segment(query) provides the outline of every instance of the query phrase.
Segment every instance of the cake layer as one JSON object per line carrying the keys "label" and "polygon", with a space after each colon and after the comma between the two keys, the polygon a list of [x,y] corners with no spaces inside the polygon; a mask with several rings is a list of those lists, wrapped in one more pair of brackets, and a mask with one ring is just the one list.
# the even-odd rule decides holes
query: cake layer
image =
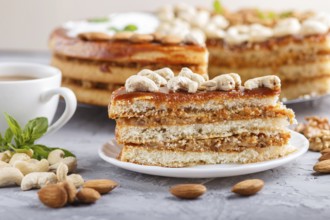
{"label": "cake layer", "polygon": [[294,114],[292,110],[285,108],[282,104],[278,104],[275,106],[253,107],[246,106],[248,107],[225,109],[221,109],[217,111],[201,111],[191,112],[190,114],[180,115],[175,114],[162,117],[142,117],[122,118],[118,118],[116,121],[117,125],[122,126],[152,126],[173,125],[177,125],[211,123],[219,122],[229,120],[244,120],[254,118],[268,118],[287,117],[291,122],[294,118]]}
{"label": "cake layer", "polygon": [[170,92],[165,88],[161,88],[159,92],[141,92],[127,93],[124,87],[112,93],[111,102],[109,106],[109,117],[112,118],[127,117],[152,116],[183,115],[197,112],[198,111],[218,111],[225,108],[235,108],[249,106],[254,107],[271,106],[275,106],[280,92],[279,90],[273,90],[266,88],[261,88],[250,90],[245,90],[241,89],[237,90],[227,91],[200,92],[196,93],[174,93]]}
{"label": "cake layer", "polygon": [[249,67],[241,67],[243,66],[238,67],[220,66],[213,65],[209,67],[210,75],[209,73],[211,79],[216,76],[222,73],[227,73],[231,71],[240,72],[242,80],[243,82],[251,78],[256,77],[264,76],[269,74],[276,75],[280,77],[283,87],[285,87],[286,81],[293,81],[297,82],[305,78],[310,78],[326,76],[330,76],[330,55],[325,59],[321,59],[317,61],[309,63],[291,64],[285,65],[281,65],[274,67],[270,66],[264,67],[257,67],[252,65]]}
{"label": "cake layer", "polygon": [[[330,52],[330,33],[322,35],[312,35],[304,37],[298,37],[290,36],[270,39],[264,42],[248,43],[244,43],[236,45],[231,45],[227,44],[221,39],[211,39],[207,41],[207,45],[210,55],[209,67],[215,66],[237,67],[251,66],[258,67],[266,67],[268,66],[275,67],[279,65],[294,63],[298,60],[305,61],[315,61],[319,55],[328,55]],[[213,71],[212,74],[216,74]]]}
{"label": "cake layer", "polygon": [[282,132],[280,133],[267,135],[262,133],[257,134],[249,133],[244,133],[237,135],[230,136],[221,138],[197,139],[185,139],[179,140],[175,142],[162,142],[148,143],[140,145],[126,143],[125,145],[155,149],[164,150],[187,151],[203,152],[207,151],[224,152],[240,152],[248,148],[261,148],[269,146],[282,146],[288,144],[290,137],[290,132]]}
{"label": "cake layer", "polygon": [[256,149],[246,149],[240,152],[216,152],[212,151],[198,152],[186,151],[160,150],[152,148],[138,147],[128,146],[124,146],[119,156],[119,160],[143,165],[157,166],[170,167],[181,167],[197,165],[210,164],[239,163],[248,163],[264,161],[278,158],[286,155],[295,151],[294,147],[286,145],[282,147],[269,146],[264,148]]}
{"label": "cake layer", "polygon": [[[103,61],[98,61],[82,59],[72,58],[58,55],[54,54],[52,57],[51,64],[58,68],[62,70],[63,76],[79,80],[86,80],[95,82],[108,83],[124,84],[127,78],[134,75],[142,69],[145,68],[153,70],[160,69],[163,67],[163,63],[123,63]],[[184,67],[188,67],[197,73],[204,73],[203,76],[208,77],[206,73],[207,72],[207,65],[171,64],[173,65],[168,65],[176,74]]]}
{"label": "cake layer", "polygon": [[77,37],[69,37],[66,32],[66,30],[62,28],[57,28],[51,35],[49,41],[49,46],[53,53],[64,56],[90,60],[109,61],[114,61],[124,63],[129,63],[133,62],[138,63],[160,63],[164,66],[175,64],[180,64],[184,63],[186,64],[207,65],[208,61],[208,52],[206,47],[190,44],[165,45],[158,43],[135,43],[125,40],[120,41],[116,40],[100,41],[89,41],[83,40]]}
{"label": "cake layer", "polygon": [[62,86],[66,87],[72,90],[75,94],[79,102],[81,103],[100,106],[104,106],[104,107],[108,105],[110,98],[112,92],[118,88],[118,85],[112,84],[113,88],[111,90],[110,85],[109,85],[108,89],[100,89],[85,87],[82,86],[81,82],[76,83],[72,83],[72,81],[69,81],[69,83],[66,79],[62,84]]}
{"label": "cake layer", "polygon": [[240,120],[230,121],[230,120],[221,122],[206,124],[192,124],[177,126],[168,126],[164,125],[160,126],[134,126],[116,125],[116,140],[120,143],[131,143],[140,144],[160,142],[173,142],[184,139],[201,139],[225,137],[243,133],[249,133],[253,132],[255,134],[263,133],[269,135],[287,131],[285,127],[289,125],[289,123],[286,117],[280,118],[259,118],[247,120]]}
{"label": "cake layer", "polygon": [[320,77],[308,79],[303,81],[297,80],[297,82],[293,82],[287,83],[283,85],[281,94],[281,98],[292,99],[304,97],[308,98],[309,97],[317,95],[323,95],[329,93],[330,93],[330,76],[326,76],[324,77]]}

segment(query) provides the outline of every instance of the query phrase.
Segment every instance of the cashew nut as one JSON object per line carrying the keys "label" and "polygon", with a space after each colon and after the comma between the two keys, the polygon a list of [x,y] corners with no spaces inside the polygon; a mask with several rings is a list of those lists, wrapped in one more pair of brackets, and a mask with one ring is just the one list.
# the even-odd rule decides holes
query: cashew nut
{"label": "cashew nut", "polygon": [[167,84],[167,80],[160,75],[155,72],[148,69],[144,69],[142,70],[138,73],[137,74],[137,75],[142,76],[144,76],[150,79],[155,82],[157,86],[163,86]]}
{"label": "cashew nut", "polygon": [[36,188],[40,188],[48,184],[57,183],[57,179],[56,175],[52,172],[34,172],[26,175],[22,180],[21,185],[21,189],[24,191]]}
{"label": "cashew nut", "polygon": [[30,156],[24,153],[15,153],[11,158],[9,162],[9,164],[13,166],[16,163],[14,162],[21,161],[25,161],[30,160]]}
{"label": "cashew nut", "polygon": [[76,169],[77,165],[77,159],[75,157],[69,156],[71,157],[67,157],[62,159],[57,163],[54,164],[50,166],[50,170],[57,170],[57,169],[61,163],[62,163],[66,164],[68,168],[68,172],[70,173],[74,171]]}
{"label": "cashew nut", "polygon": [[133,92],[137,91],[146,92],[155,92],[159,91],[159,88],[155,82],[145,76],[133,75],[127,79],[125,84],[125,88],[127,92]]}
{"label": "cashew nut", "polygon": [[180,91],[186,91],[190,93],[194,93],[197,91],[198,87],[198,83],[186,77],[181,76],[177,76],[172,78],[168,81],[167,88],[175,92]]}
{"label": "cashew nut", "polygon": [[77,174],[72,174],[66,177],[68,178],[65,180],[70,181],[75,185],[76,189],[77,188],[81,187],[84,183],[84,180],[81,175]]}
{"label": "cashew nut", "polygon": [[183,68],[182,68],[179,74],[179,76],[186,77],[193,81],[197,82],[199,87],[202,83],[206,81],[205,80],[203,77],[203,76],[200,75],[192,72],[189,68],[185,67]]}
{"label": "cashew nut", "polygon": [[29,159],[31,160],[23,161],[16,161],[13,165],[13,167],[15,167],[20,170],[23,174],[24,175],[26,175],[33,172],[47,172],[49,169],[49,164],[48,160],[44,159],[40,160],[41,161],[34,159]]}
{"label": "cashew nut", "polygon": [[8,150],[7,151],[1,152],[0,155],[0,161],[2,161],[8,163],[10,160],[12,156],[12,152]]}
{"label": "cashew nut", "polygon": [[158,74],[167,80],[169,80],[174,77],[174,73],[173,72],[170,68],[167,67],[160,69],[153,71]]}
{"label": "cashew nut", "polygon": [[4,167],[0,168],[0,187],[3,187],[15,185],[20,185],[23,178],[23,174],[17,168],[11,167]]}
{"label": "cashew nut", "polygon": [[61,162],[60,163],[57,168],[56,173],[56,175],[59,183],[60,182],[66,181],[68,172],[68,166],[65,164]]}
{"label": "cashew nut", "polygon": [[235,82],[233,78],[229,75],[228,74],[224,74],[216,77],[202,84],[201,87],[206,89],[208,91],[213,91],[217,90],[224,91],[229,91],[234,89],[235,87]]}
{"label": "cashew nut", "polygon": [[251,90],[254,89],[264,87],[269,88],[273,90],[276,90],[281,88],[281,83],[280,78],[274,75],[268,75],[270,76],[266,76],[254,78],[246,81],[244,84],[245,89]]}
{"label": "cashew nut", "polygon": [[11,167],[10,164],[9,164],[5,162],[0,160],[0,168],[7,167]]}
{"label": "cashew nut", "polygon": [[50,165],[52,165],[59,162],[60,160],[64,158],[65,154],[63,150],[57,149],[52,151],[51,151],[48,156],[48,158],[47,158]]}

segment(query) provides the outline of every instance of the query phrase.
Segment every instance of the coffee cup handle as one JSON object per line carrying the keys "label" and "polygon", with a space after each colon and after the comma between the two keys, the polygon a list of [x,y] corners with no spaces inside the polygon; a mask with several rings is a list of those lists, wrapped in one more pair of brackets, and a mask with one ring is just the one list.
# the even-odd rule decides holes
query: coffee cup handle
{"label": "coffee cup handle", "polygon": [[77,107],[77,100],[75,95],[71,90],[67,88],[61,87],[62,88],[58,88],[52,89],[47,91],[41,95],[41,101],[46,102],[50,100],[53,96],[58,95],[62,96],[64,99],[66,105],[65,108],[64,112],[62,114],[59,119],[50,126],[47,131],[47,135],[55,132],[65,125],[71,118],[75,112],[75,111]]}

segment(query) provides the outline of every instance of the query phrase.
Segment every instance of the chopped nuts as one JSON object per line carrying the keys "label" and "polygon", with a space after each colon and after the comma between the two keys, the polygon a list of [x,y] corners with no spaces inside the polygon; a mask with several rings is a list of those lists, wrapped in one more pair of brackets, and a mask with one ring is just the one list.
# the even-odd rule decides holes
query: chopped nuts
{"label": "chopped nuts", "polygon": [[91,188],[97,191],[101,194],[103,194],[107,193],[111,191],[118,186],[118,185],[119,184],[114,181],[106,179],[99,179],[95,180],[90,180],[86,181],[83,185],[84,188]]}
{"label": "chopped nuts", "polygon": [[232,191],[233,192],[243,196],[248,196],[253,195],[260,191],[263,187],[264,185],[264,181],[259,179],[250,179],[238,183],[233,186]]}
{"label": "chopped nuts", "polygon": [[207,190],[205,186],[201,184],[180,184],[172,187],[170,189],[171,194],[179,198],[184,199],[195,199],[199,197],[204,194]]}
{"label": "chopped nuts", "polygon": [[304,119],[308,122],[306,124],[302,123],[297,125],[298,126],[294,129],[298,132],[301,133],[309,140],[310,144],[309,149],[313,151],[322,151],[322,150],[330,148],[330,125],[327,118],[322,118],[314,116],[311,117],[307,117]]}

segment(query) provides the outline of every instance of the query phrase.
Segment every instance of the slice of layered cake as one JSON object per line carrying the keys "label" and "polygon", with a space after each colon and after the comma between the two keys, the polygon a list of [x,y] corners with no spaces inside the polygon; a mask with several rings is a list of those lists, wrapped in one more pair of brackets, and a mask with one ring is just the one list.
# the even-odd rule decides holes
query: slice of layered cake
{"label": "slice of layered cake", "polygon": [[294,121],[294,112],[278,102],[280,91],[280,79],[276,76],[267,76],[247,80],[242,87],[240,76],[234,73],[222,75],[207,81],[199,75],[194,73],[189,68],[183,68],[178,76],[174,76],[169,67],[155,71],[144,70],[127,79],[125,86],[113,92],[109,109],[109,117],[116,120],[116,138],[117,142],[124,145],[118,160],[140,164],[171,167],[180,167],[204,164],[235,163],[248,163],[268,160],[280,157],[292,152],[293,148],[289,146],[290,132],[286,127]]}

